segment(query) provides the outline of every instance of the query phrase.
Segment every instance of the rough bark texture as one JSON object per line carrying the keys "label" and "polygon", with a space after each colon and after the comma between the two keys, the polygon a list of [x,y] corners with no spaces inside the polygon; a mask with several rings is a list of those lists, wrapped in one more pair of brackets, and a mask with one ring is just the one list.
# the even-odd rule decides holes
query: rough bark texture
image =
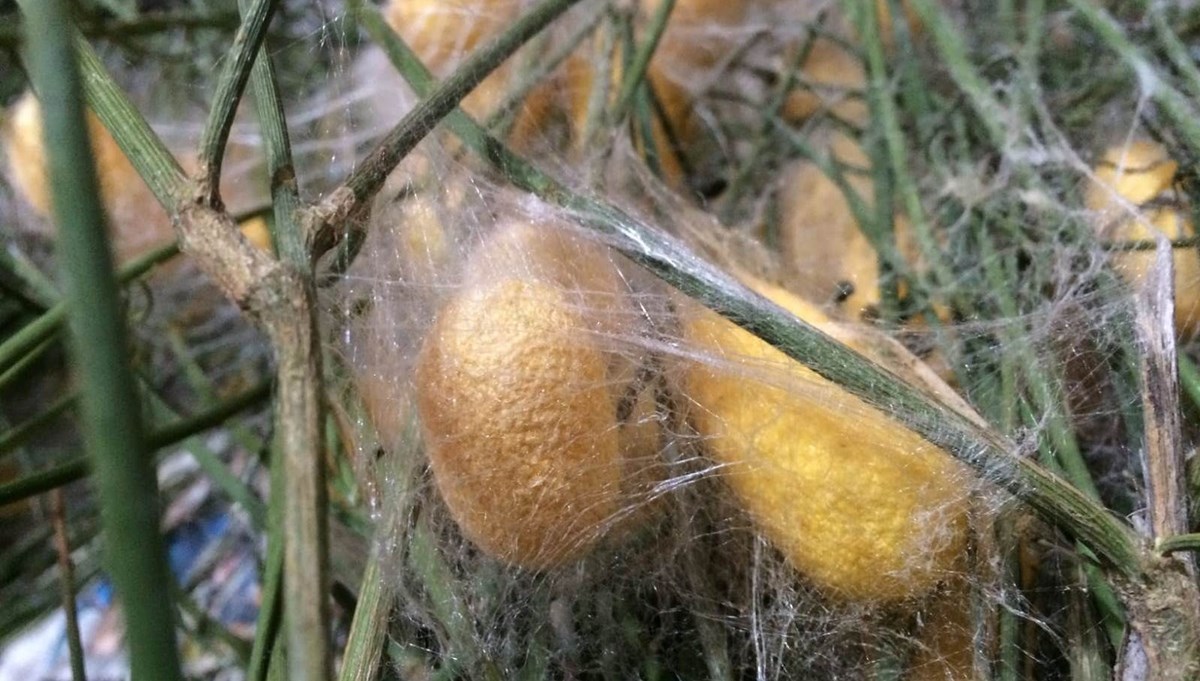
{"label": "rough bark texture", "polygon": [[1200,677],[1200,592],[1185,563],[1175,558],[1167,557],[1154,560],[1147,565],[1141,579],[1120,584],[1119,589],[1129,619],[1130,631],[1115,677],[1124,681],[1193,681]]}

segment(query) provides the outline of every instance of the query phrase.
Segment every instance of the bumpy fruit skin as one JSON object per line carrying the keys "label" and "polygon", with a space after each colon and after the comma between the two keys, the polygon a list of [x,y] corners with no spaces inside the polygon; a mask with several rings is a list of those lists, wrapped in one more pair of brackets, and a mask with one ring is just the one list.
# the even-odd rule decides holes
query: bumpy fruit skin
{"label": "bumpy fruit skin", "polygon": [[539,283],[508,279],[493,286],[467,290],[441,312],[417,361],[417,405],[437,486],[464,534],[490,555],[527,568],[548,568],[580,556],[599,540],[619,509],[622,468],[614,404],[605,383],[606,361],[601,351],[570,331],[584,323],[555,288]]}
{"label": "bumpy fruit skin", "polygon": [[[1128,144],[1111,147],[1094,170],[1095,179],[1085,194],[1085,206],[1095,215],[1097,232],[1104,238],[1115,240],[1148,240],[1160,233],[1168,239],[1195,237],[1196,231],[1188,207],[1171,204],[1171,191],[1179,166],[1161,145],[1148,140],[1134,140]],[[1194,247],[1173,250],[1175,298],[1175,325],[1179,336],[1192,337],[1200,328],[1200,253]],[[1144,278],[1154,266],[1156,254],[1152,251],[1114,253],[1111,258],[1114,269],[1127,281],[1136,282]],[[1156,199],[1163,199],[1166,206],[1140,209],[1132,213],[1120,200],[1139,208]]]}
{"label": "bumpy fruit skin", "polygon": [[[690,418],[735,495],[763,533],[800,572],[838,598],[871,603],[893,602],[923,595],[947,575],[966,543],[967,505],[962,469],[950,456],[891,419],[718,315],[691,305],[682,322],[685,341],[721,360],[686,364],[682,388],[692,403]],[[775,287],[757,285],[760,292],[803,319],[840,337],[854,348],[861,339],[837,328],[817,308]],[[719,362],[737,361],[736,368]]]}
{"label": "bumpy fruit skin", "polygon": [[[101,197],[107,215],[112,244],[118,262],[124,262],[149,250],[169,243],[174,237],[170,219],[132,165],[96,116],[88,111],[87,121]],[[50,187],[42,138],[40,105],[32,93],[25,93],[10,111],[11,118],[2,133],[8,164],[9,176],[14,187],[41,218],[49,218],[51,213]]]}

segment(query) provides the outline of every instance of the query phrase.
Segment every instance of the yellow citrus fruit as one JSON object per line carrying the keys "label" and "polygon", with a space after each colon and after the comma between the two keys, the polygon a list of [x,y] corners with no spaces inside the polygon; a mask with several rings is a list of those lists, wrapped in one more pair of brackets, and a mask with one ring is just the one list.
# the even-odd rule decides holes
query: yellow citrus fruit
{"label": "yellow citrus fruit", "polygon": [[[101,197],[108,219],[108,227],[117,261],[124,262],[154,248],[170,243],[174,238],[173,228],[167,214],[98,118],[89,111],[87,121]],[[26,92],[11,109],[9,121],[1,133],[8,161],[9,176],[13,186],[38,215],[48,219],[51,214],[50,190],[43,144],[40,105],[32,93]]]}
{"label": "yellow citrus fruit", "polygon": [[531,569],[551,567],[576,558],[592,547],[616,518],[622,502],[622,465],[615,405],[606,383],[606,356],[580,330],[586,323],[557,288],[543,283],[510,279],[488,286],[467,289],[443,309],[428,336],[417,362],[417,405],[437,487],[464,534],[489,555]]}
{"label": "yellow citrus fruit", "polygon": [[[945,577],[966,543],[967,511],[964,469],[943,451],[889,417],[716,314],[691,305],[682,321],[684,337],[700,351],[713,354],[713,361],[690,362],[684,369],[682,390],[692,403],[690,418],[734,494],[762,532],[800,572],[835,596],[863,602],[893,602],[923,595]],[[869,351],[864,338],[840,328],[812,305],[778,288],[756,283],[756,289],[792,313],[861,351]]]}
{"label": "yellow citrus fruit", "polygon": [[[1149,240],[1160,234],[1171,240],[1194,237],[1197,233],[1188,208],[1180,205],[1172,194],[1178,165],[1161,145],[1148,140],[1139,139],[1108,149],[1094,171],[1095,180],[1089,185],[1085,194],[1085,206],[1094,213],[1098,232],[1102,237],[1113,240]],[[1193,247],[1173,249],[1175,299],[1174,323],[1180,336],[1192,336],[1200,326],[1200,251]],[[1116,252],[1111,257],[1114,269],[1127,281],[1138,282],[1150,273],[1156,258],[1154,251]],[[1160,198],[1164,206],[1150,207],[1145,204]]]}

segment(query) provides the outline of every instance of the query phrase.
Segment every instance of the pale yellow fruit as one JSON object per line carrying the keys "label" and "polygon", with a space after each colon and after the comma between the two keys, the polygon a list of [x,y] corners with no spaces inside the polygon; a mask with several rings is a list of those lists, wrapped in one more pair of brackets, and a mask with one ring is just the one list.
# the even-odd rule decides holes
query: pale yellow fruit
{"label": "pale yellow fruit", "polygon": [[417,405],[437,487],[463,533],[490,556],[531,569],[552,567],[582,556],[600,540],[621,511],[623,467],[615,404],[606,383],[606,356],[580,330],[586,323],[557,288],[541,283],[509,279],[490,286],[468,288],[445,307],[429,333],[416,365]]}
{"label": "pale yellow fruit", "polygon": [[[87,121],[102,202],[108,218],[108,228],[117,262],[125,262],[154,248],[168,244],[175,238],[169,217],[98,118],[89,111]],[[39,216],[49,219],[52,211],[45,153],[43,145],[40,106],[32,93],[25,93],[11,109],[9,121],[1,133],[8,162],[8,174],[12,185]]]}
{"label": "pale yellow fruit", "polygon": [[[1178,167],[1161,145],[1149,140],[1138,139],[1109,149],[1094,170],[1095,180],[1089,185],[1085,194],[1085,206],[1094,213],[1096,228],[1102,237],[1112,240],[1149,240],[1160,234],[1171,240],[1194,237],[1196,232],[1188,207],[1178,205],[1171,193]],[[1195,248],[1178,248],[1173,250],[1175,301],[1174,323],[1180,336],[1191,337],[1200,327],[1200,252]],[[1156,256],[1153,251],[1116,252],[1111,256],[1114,269],[1128,281],[1138,283],[1152,271]],[[1136,208],[1161,198],[1166,206],[1131,210],[1123,201]]]}
{"label": "pale yellow fruit", "polygon": [[[967,507],[964,469],[947,454],[887,416],[714,313],[692,305],[685,309],[681,327],[688,344],[719,359],[686,365],[681,388],[693,404],[689,417],[713,458],[722,465],[722,477],[762,532],[801,573],[836,597],[871,603],[894,602],[923,595],[946,577],[967,542]],[[778,288],[758,284],[759,291],[803,319],[861,351],[869,351],[864,338],[838,327],[815,307]]]}

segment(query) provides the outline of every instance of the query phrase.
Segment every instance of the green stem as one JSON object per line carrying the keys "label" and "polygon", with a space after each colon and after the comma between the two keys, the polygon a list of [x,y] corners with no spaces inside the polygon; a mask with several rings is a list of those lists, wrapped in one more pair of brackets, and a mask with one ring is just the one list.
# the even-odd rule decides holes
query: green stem
{"label": "green stem", "polygon": [[391,606],[391,591],[381,573],[379,549],[377,545],[370,556],[361,581],[361,587],[344,655],[339,681],[371,681],[375,679],[388,629],[389,614]]}
{"label": "green stem", "polygon": [[956,85],[966,96],[994,147],[998,150],[1005,149],[1006,130],[999,120],[1004,109],[993,94],[991,86],[979,73],[971,63],[963,37],[963,33],[948,20],[944,11],[931,0],[912,0],[912,4],[927,28],[935,46]]}
{"label": "green stem", "polygon": [[214,98],[200,143],[200,154],[201,190],[211,206],[220,207],[219,188],[220,173],[225,148],[239,102],[249,78],[252,65],[266,34],[268,25],[279,0],[255,0],[247,10],[243,4],[242,20],[229,53],[224,60],[225,67],[217,81]]}
{"label": "green stem", "polygon": [[[37,350],[39,346],[56,333],[67,316],[67,302],[61,301],[0,344],[0,372],[5,372],[21,361],[26,355]],[[178,247],[174,244],[170,244],[136,259],[122,269],[119,278],[122,283],[129,281],[147,272],[156,264],[178,254]]]}
{"label": "green stem", "polygon": [[135,383],[129,368],[124,323],[88,137],[80,80],[66,0],[22,0],[32,51],[28,58],[33,78],[43,103],[44,131],[61,255],[67,271],[67,297],[74,302],[70,312],[73,354],[80,375],[84,439],[97,474],[95,479],[104,530],[107,568],[123,601],[132,679],[182,679],[175,637],[174,613],[169,592],[170,576],[160,532],[160,507],[156,476],[147,453]]}
{"label": "green stem", "polygon": [[83,85],[89,106],[101,121],[159,202],[170,213],[174,213],[176,201],[187,198],[189,192],[188,179],[178,162],[109,74],[93,49],[81,36],[76,36],[75,41],[79,67],[83,75]]}
{"label": "green stem", "polygon": [[[340,242],[346,217],[354,214],[378,192],[386,178],[403,158],[448,114],[456,109],[458,103],[504,61],[531,38],[581,0],[542,0],[512,24],[509,28],[472,54],[436,89],[424,90],[419,93],[423,98],[379,144],[330,198],[314,210],[314,224],[309,227],[314,260]],[[420,59],[400,40],[392,46],[402,54],[404,60],[421,64]],[[370,14],[374,9],[363,4],[361,0],[352,0],[350,9],[360,14]]]}
{"label": "green stem", "polygon": [[646,28],[649,33],[633,55],[609,119],[611,125],[615,125],[624,119],[641,83],[645,79],[651,60],[663,34],[677,0],[660,0],[655,12]]}
{"label": "green stem", "polygon": [[1191,98],[1195,99],[1200,98],[1200,70],[1191,56],[1188,52],[1188,48],[1180,39],[1170,24],[1163,7],[1158,3],[1146,3],[1154,27],[1155,33],[1172,63],[1181,75],[1190,92]]}
{"label": "green stem", "polygon": [[265,681],[273,665],[272,660],[276,655],[281,655],[284,647],[284,638],[281,634],[283,614],[283,573],[285,534],[283,522],[283,505],[278,500],[283,493],[284,484],[282,467],[278,463],[280,456],[277,448],[273,455],[270,473],[272,503],[269,507],[266,561],[262,568],[261,585],[262,598],[255,626],[255,636],[246,677],[249,681]]}
{"label": "green stem", "polygon": [[53,404],[40,413],[17,426],[6,431],[0,437],[0,459],[4,458],[23,444],[34,434],[49,424],[54,423],[56,419],[74,405],[78,397],[74,392],[60,398]]}
{"label": "green stem", "polygon": [[[282,100],[273,66],[265,50],[259,49],[251,76],[258,118],[265,142],[275,220],[275,244],[282,261],[297,274],[291,312],[263,315],[277,355],[278,396],[276,418],[280,457],[273,468],[282,468],[284,495],[272,498],[272,505],[283,506],[283,530],[290,539],[284,546],[283,596],[288,604],[286,620],[289,677],[294,679],[323,680],[331,676],[333,665],[329,638],[328,517],[327,489],[320,434],[323,412],[320,398],[322,371],[312,266],[305,241],[295,218],[300,202]],[[241,0],[243,10],[249,1]]]}
{"label": "green stem", "polygon": [[[863,35],[868,67],[868,99],[874,123],[882,134],[886,147],[887,163],[910,224],[923,260],[932,270],[934,283],[944,286],[954,279],[945,264],[942,250],[937,243],[921,203],[916,184],[909,170],[910,165],[905,134],[902,129],[898,110],[889,85],[883,42],[879,37],[879,26],[875,3],[864,1],[858,3],[858,24]],[[878,235],[874,245],[881,256],[882,265],[895,274],[905,274],[906,265],[899,255],[894,228],[891,233]],[[893,207],[890,203],[880,208],[880,213],[892,213]]]}
{"label": "green stem", "polygon": [[[175,444],[193,435],[222,424],[225,420],[269,396],[271,385],[265,382],[207,411],[179,420],[150,433],[146,439],[149,450],[155,450]],[[0,506],[14,503],[83,478],[91,472],[91,458],[79,455],[47,470],[26,476],[18,480],[0,486]],[[147,456],[143,458],[148,461],[151,457]]]}
{"label": "green stem", "polygon": [[1200,116],[1190,100],[1162,77],[1153,66],[1150,58],[1129,39],[1121,25],[1101,6],[1089,0],[1070,0],[1070,5],[1081,16],[1109,47],[1119,55],[1133,71],[1145,93],[1161,108],[1193,153],[1200,153]]}
{"label": "green stem", "polygon": [[1189,551],[1196,552],[1200,551],[1200,534],[1193,533],[1173,536],[1159,539],[1156,544],[1156,549],[1160,554],[1165,555],[1179,551]]}
{"label": "green stem", "polygon": [[[1137,575],[1142,567],[1138,539],[1126,524],[1065,481],[1017,453],[1016,445],[971,419],[948,408],[750,290],[721,271],[698,258],[677,239],[608,204],[576,194],[506,148],[460,110],[446,117],[446,125],[470,148],[492,164],[516,186],[568,211],[582,224],[606,236],[614,247],[669,283],[821,375],[887,413],[979,471],[983,478],[1002,486],[1029,504],[1041,517],[1087,544],[1106,564],[1127,575]],[[435,81],[419,60],[394,58],[412,52],[390,31],[382,32],[371,25],[383,23],[376,10],[364,7],[361,11],[364,28],[383,45],[395,65],[418,94],[429,93]]]}

